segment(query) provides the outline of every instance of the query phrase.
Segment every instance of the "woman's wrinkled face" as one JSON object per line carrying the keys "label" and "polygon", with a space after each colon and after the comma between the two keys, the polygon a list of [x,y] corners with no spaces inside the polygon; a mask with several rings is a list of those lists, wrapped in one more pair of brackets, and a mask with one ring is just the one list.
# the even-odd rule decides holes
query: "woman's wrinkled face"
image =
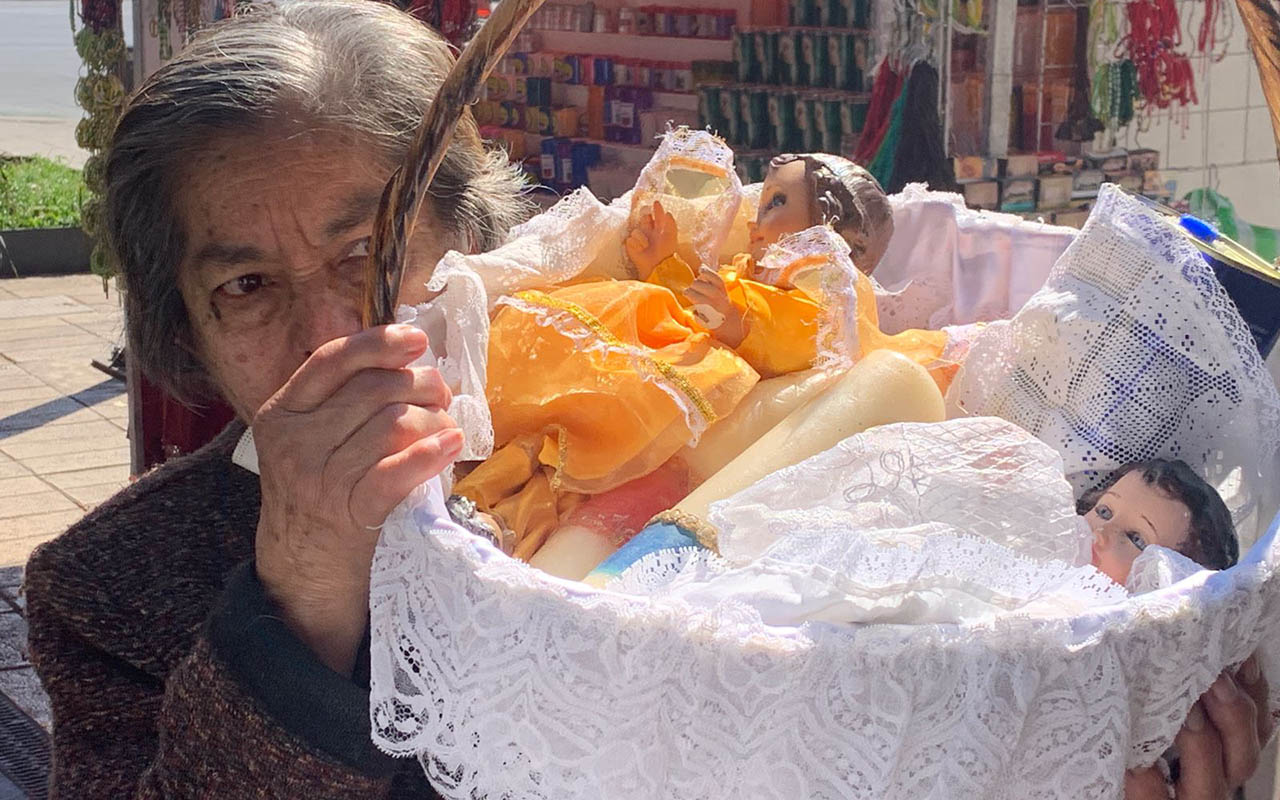
{"label": "woman's wrinkled face", "polygon": [[810,218],[813,199],[812,188],[806,176],[805,164],[801,159],[770,170],[763,183],[756,220],[750,227],[751,255],[757,259],[762,257],[766,249],[784,236],[802,231],[818,223]]}
{"label": "woman's wrinkled face", "polygon": [[1157,545],[1181,552],[1185,550],[1190,534],[1190,512],[1184,504],[1159,488],[1144,481],[1140,469],[1126,474],[1101,496],[1085,517],[1093,533],[1092,562],[1095,567],[1121,585],[1126,583],[1133,564],[1143,549],[1150,545]]}
{"label": "woman's wrinkled face", "polygon": [[[225,398],[243,421],[249,421],[320,344],[359,331],[365,259],[377,205],[389,172],[371,150],[347,136],[313,131],[278,137],[247,135],[215,143],[190,161],[181,183],[180,212],[186,235],[185,258],[179,269],[179,285],[190,318],[198,355]],[[425,205],[407,256],[401,303],[415,304],[425,300],[425,281],[442,254],[459,246],[456,236],[442,236],[430,208]]]}

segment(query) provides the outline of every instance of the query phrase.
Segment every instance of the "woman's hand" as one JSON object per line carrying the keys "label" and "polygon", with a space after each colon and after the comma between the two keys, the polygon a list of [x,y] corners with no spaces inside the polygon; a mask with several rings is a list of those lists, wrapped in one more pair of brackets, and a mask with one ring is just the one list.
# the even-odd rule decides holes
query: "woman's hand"
{"label": "woman's hand", "polygon": [[678,240],[678,230],[673,216],[665,211],[660,202],[655,201],[652,211],[642,217],[637,227],[632,230],[625,242],[626,251],[637,269],[638,277],[642,280],[647,280],[649,276],[660,263],[676,253]]}
{"label": "woman's hand", "polygon": [[256,539],[256,569],[267,592],[280,607],[290,627],[330,668],[349,675],[367,622],[369,573],[380,526],[388,514],[413,488],[439,473],[456,458],[462,447],[462,435],[446,412],[452,396],[436,369],[406,367],[427,350],[427,336],[411,326],[395,325],[370,329],[326,343],[316,350],[257,414],[252,424],[261,470],[262,504]]}
{"label": "woman's hand", "polygon": [[[1246,661],[1234,675],[1224,672],[1193,707],[1175,741],[1181,762],[1175,795],[1178,800],[1226,800],[1251,777],[1257,766],[1261,748],[1271,735],[1271,719],[1266,710],[1267,685],[1255,655]],[[1125,800],[1168,800],[1168,788],[1158,771],[1153,768],[1129,773],[1126,777]]]}
{"label": "woman's hand", "polygon": [[745,317],[730,300],[727,286],[717,271],[704,266],[684,295],[692,305],[692,311],[719,341],[732,348],[739,347],[748,333]]}

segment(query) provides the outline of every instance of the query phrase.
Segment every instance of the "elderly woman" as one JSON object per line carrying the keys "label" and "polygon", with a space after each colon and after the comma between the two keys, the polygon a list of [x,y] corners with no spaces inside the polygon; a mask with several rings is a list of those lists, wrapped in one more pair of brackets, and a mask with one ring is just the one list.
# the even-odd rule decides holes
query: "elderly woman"
{"label": "elderly woman", "polygon": [[[435,370],[408,367],[428,346],[422,333],[399,325],[360,331],[358,308],[364,255],[378,197],[452,60],[440,37],[390,7],[364,0],[302,0],[280,8],[257,10],[206,31],[138,91],[119,122],[108,165],[107,222],[125,284],[130,351],[151,378],[188,401],[217,393],[240,418],[210,446],[144,477],[32,557],[27,573],[31,652],[53,704],[53,794],[62,797],[431,797],[419,763],[391,761],[375,751],[369,740],[367,629],[369,571],[379,523],[412,487],[439,473],[460,451],[461,435],[445,413],[450,395]],[[450,149],[409,251],[404,301],[420,302],[424,278],[447,248],[476,251],[491,246],[526,212],[517,178],[501,156],[485,151],[469,118]],[[1181,738],[1184,798],[1218,798],[1252,771],[1258,752],[1259,721],[1249,695],[1265,688],[1255,672],[1244,670],[1239,681],[1226,675],[1193,713]],[[232,451],[247,424],[254,429],[261,477],[232,463]],[[1134,778],[1133,797],[1163,796],[1163,784],[1151,773]]]}

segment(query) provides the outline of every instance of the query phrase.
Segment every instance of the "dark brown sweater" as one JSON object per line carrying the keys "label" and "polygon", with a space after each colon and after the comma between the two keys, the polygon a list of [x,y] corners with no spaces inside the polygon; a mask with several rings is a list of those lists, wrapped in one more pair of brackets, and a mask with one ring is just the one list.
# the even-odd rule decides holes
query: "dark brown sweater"
{"label": "dark brown sweater", "polygon": [[26,586],[32,660],[52,701],[54,760],[50,785],[53,798],[372,798],[434,797],[416,760],[392,761],[370,743],[367,681],[345,679],[322,665],[284,626],[262,590],[251,563],[260,498],[257,476],[232,464],[229,456],[244,427],[235,423],[205,449],[159,468],[97,509],[63,535],[35,551],[27,567]]}

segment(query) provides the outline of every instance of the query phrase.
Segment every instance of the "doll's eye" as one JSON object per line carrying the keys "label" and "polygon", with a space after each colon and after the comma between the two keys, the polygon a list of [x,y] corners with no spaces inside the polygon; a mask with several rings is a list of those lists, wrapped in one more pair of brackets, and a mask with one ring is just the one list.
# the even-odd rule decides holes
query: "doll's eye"
{"label": "doll's eye", "polygon": [[786,204],[786,196],[782,193],[776,193],[771,199],[765,208],[770,209],[780,207]]}
{"label": "doll's eye", "polygon": [[1125,534],[1126,538],[1140,551],[1144,550],[1147,546],[1145,539],[1135,531],[1126,531]]}
{"label": "doll's eye", "polygon": [[1095,509],[1095,511],[1102,520],[1107,521],[1111,520],[1113,515],[1108,506],[1100,504]]}

